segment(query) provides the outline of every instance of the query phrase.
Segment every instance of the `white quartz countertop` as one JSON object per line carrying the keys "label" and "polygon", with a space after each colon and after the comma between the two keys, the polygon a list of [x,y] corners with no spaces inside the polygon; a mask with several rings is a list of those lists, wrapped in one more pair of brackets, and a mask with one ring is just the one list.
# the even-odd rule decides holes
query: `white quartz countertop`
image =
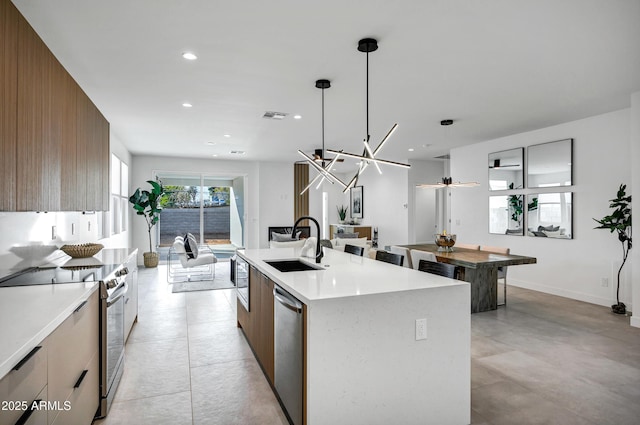
{"label": "white quartz countertop", "polygon": [[468,283],[378,261],[330,249],[324,249],[324,256],[321,262],[322,270],[291,272],[281,272],[264,262],[274,260],[298,259],[313,266],[317,266],[314,258],[299,257],[300,248],[275,248],[273,249],[253,249],[239,250],[238,254],[301,301],[308,304],[315,301],[340,298],[438,288],[462,285],[468,285]]}
{"label": "white quartz countertop", "polygon": [[26,355],[50,334],[85,300],[98,288],[99,284],[95,282],[89,283],[77,283],[25,286],[10,287],[0,288],[0,380]]}

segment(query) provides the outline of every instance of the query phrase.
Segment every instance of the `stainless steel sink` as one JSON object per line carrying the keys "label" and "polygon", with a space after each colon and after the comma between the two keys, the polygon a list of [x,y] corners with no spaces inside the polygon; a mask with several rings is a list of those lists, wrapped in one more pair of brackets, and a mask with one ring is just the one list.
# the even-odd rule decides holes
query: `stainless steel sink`
{"label": "stainless steel sink", "polygon": [[269,265],[273,267],[282,272],[308,271],[313,270],[323,270],[323,267],[316,267],[308,264],[299,260],[275,260],[271,261],[264,261]]}

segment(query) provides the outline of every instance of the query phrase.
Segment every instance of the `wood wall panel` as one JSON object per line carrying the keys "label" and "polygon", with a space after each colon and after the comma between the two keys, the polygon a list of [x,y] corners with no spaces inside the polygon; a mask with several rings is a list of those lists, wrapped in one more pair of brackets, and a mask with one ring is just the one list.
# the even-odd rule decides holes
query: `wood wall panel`
{"label": "wood wall panel", "polygon": [[17,53],[18,45],[17,24],[20,14],[9,0],[1,0],[0,5],[0,157],[0,211],[16,211],[16,151],[17,147],[16,143],[17,137],[16,132],[17,110]]}
{"label": "wood wall panel", "polygon": [[[302,190],[309,184],[309,164],[294,164],[294,220],[296,220],[300,217],[309,215],[309,191],[307,191],[301,195]],[[308,220],[304,220],[300,225],[308,225]]]}

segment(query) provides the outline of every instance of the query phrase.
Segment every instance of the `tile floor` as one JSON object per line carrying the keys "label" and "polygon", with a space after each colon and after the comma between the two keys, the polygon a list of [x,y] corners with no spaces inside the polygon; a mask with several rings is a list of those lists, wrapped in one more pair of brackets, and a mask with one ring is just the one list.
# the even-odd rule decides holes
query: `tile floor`
{"label": "tile floor", "polygon": [[[495,311],[472,315],[471,370],[472,424],[495,425],[555,424],[562,425],[635,425],[640,423],[640,329],[629,327],[629,318],[612,315],[606,308],[517,288],[509,287],[508,305]],[[125,371],[109,416],[96,424],[104,425],[127,424],[144,425],[217,424],[266,425],[287,423],[282,411],[236,323],[234,289],[172,294],[164,277],[167,271],[161,266],[157,269],[141,269],[139,275],[139,319],[127,342]]]}

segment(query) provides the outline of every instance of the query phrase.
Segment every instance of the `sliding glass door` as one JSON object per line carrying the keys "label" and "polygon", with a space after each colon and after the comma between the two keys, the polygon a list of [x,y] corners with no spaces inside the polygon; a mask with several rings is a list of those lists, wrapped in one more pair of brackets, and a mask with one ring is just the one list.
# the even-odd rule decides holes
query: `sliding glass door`
{"label": "sliding glass door", "polygon": [[172,244],[176,236],[184,236],[187,232],[192,233],[201,244],[206,244],[213,248],[216,255],[224,258],[226,254],[233,253],[237,247],[243,246],[244,202],[244,178],[213,177],[200,174],[183,174],[164,172],[157,175],[164,185],[167,195],[163,201],[163,210],[159,224],[159,239],[161,247],[167,247]]}

